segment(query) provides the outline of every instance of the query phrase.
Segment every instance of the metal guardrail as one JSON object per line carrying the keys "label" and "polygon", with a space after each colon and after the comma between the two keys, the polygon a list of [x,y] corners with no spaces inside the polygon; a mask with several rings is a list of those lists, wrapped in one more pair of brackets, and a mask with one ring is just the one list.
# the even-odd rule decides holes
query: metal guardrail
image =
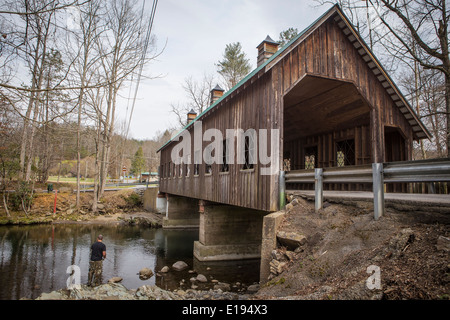
{"label": "metal guardrail", "polygon": [[[383,163],[374,163],[370,165],[322,168],[305,170],[290,171],[283,174],[284,179],[281,183],[315,183],[315,209],[317,211],[323,207],[323,183],[372,183],[373,187],[374,201],[374,218],[376,220],[383,215],[385,210],[384,197],[384,183],[426,182],[437,182],[450,181],[450,158],[443,159],[421,160]],[[281,188],[286,189],[285,184]]]}
{"label": "metal guardrail", "polygon": [[435,182],[450,181],[450,161],[449,157],[444,159],[422,160],[416,161],[394,162],[388,163],[384,163],[383,166],[384,182]]}

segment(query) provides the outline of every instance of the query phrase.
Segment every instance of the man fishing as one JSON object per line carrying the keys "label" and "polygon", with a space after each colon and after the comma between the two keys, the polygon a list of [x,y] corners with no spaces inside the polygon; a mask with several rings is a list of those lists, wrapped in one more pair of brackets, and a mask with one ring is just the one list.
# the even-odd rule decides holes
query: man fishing
{"label": "man fishing", "polygon": [[88,281],[88,286],[96,286],[101,284],[102,280],[102,265],[103,259],[106,259],[106,247],[103,242],[103,236],[98,234],[97,240],[91,247],[91,253],[89,266]]}

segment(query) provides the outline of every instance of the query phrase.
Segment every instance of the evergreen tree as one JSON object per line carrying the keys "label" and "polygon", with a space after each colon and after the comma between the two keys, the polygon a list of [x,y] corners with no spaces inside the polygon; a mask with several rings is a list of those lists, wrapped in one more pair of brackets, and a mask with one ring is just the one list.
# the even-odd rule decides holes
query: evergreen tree
{"label": "evergreen tree", "polygon": [[130,172],[134,175],[140,177],[142,171],[144,170],[145,166],[145,160],[142,147],[141,145],[136,152],[134,156],[134,158],[132,162],[132,167]]}
{"label": "evergreen tree", "polygon": [[291,28],[293,27],[289,28],[280,32],[280,38],[278,42],[280,43],[280,47],[282,47],[295,37],[298,35],[298,30],[295,28]]}
{"label": "evergreen tree", "polygon": [[223,56],[223,60],[219,61],[216,65],[218,68],[218,73],[224,78],[226,86],[228,90],[235,86],[238,82],[244,78],[251,70],[250,60],[246,58],[246,54],[242,52],[242,48],[241,43],[237,42],[235,43],[227,44]]}

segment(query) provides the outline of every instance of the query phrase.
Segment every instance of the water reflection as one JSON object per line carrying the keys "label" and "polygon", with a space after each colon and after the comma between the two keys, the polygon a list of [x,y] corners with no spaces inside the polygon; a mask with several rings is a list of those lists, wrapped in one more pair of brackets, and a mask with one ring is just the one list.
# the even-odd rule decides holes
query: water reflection
{"label": "water reflection", "polygon": [[66,287],[66,281],[69,275],[65,273],[68,266],[75,265],[80,267],[82,284],[87,283],[90,245],[95,241],[98,234],[103,234],[107,252],[107,259],[103,264],[103,280],[106,281],[112,277],[118,276],[123,278],[122,284],[131,289],[147,284],[155,284],[165,289],[177,289],[184,279],[185,289],[190,287],[189,278],[193,276],[186,270],[182,272],[170,272],[161,276],[156,275],[147,280],[140,280],[137,274],[142,267],[159,270],[165,265],[170,266],[178,260],[183,260],[193,269],[211,279],[232,283],[237,281],[250,284],[258,280],[259,268],[259,261],[208,263],[198,262],[192,255],[194,241],[198,240],[198,230],[169,230],[124,226],[78,225],[58,225],[16,226],[0,226],[0,299],[4,300],[19,299],[23,297],[35,298],[43,292],[48,292]]}

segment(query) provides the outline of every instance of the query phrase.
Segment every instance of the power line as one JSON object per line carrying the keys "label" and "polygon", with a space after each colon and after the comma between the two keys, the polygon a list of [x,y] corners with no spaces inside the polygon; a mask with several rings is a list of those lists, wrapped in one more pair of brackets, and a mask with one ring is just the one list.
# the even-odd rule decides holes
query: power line
{"label": "power line", "polygon": [[149,24],[148,24],[146,36],[144,42],[144,49],[142,53],[141,62],[138,74],[138,76],[132,103],[132,107],[130,113],[130,115],[126,132],[125,139],[129,138],[128,137],[132,117],[135,105],[135,103],[140,82],[142,71],[148,48],[148,45],[150,41],[150,37],[154,19],[155,14],[158,0],[154,0],[153,2],[152,9],[150,16]]}

